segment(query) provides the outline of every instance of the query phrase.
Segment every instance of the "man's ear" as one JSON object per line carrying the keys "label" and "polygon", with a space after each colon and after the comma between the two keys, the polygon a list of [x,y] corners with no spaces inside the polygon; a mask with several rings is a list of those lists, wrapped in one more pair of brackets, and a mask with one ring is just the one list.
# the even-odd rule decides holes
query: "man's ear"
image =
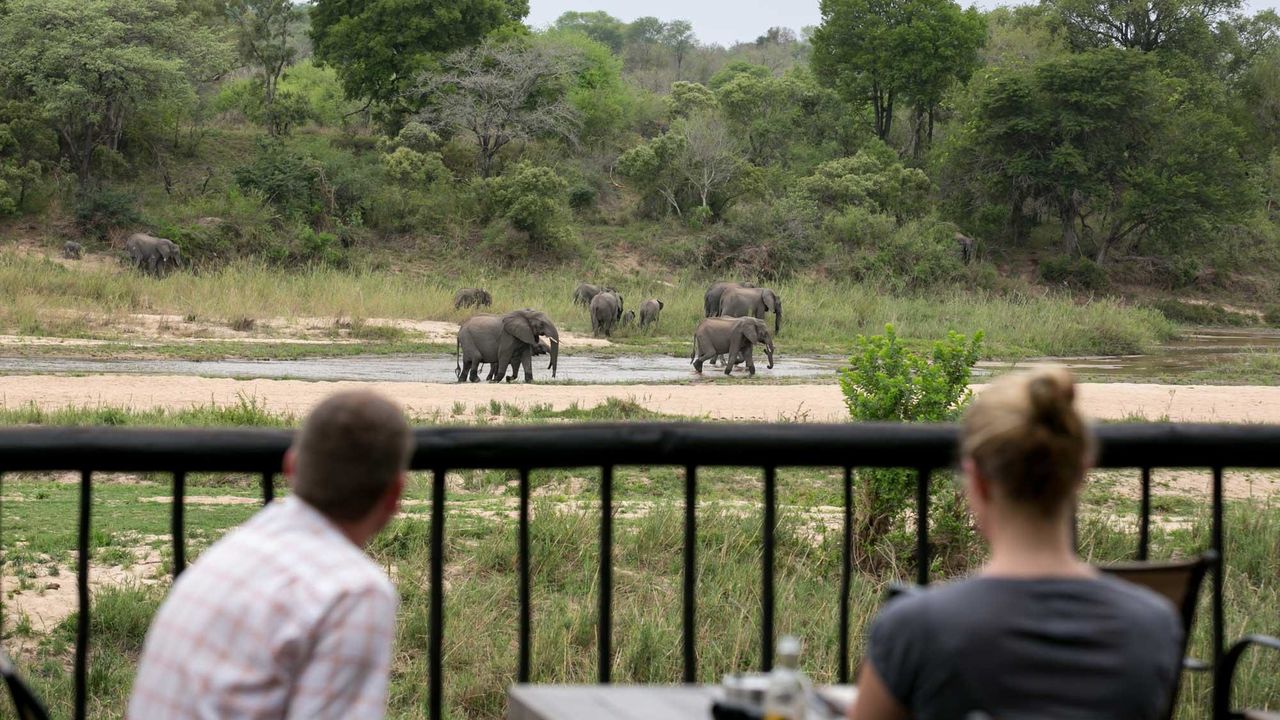
{"label": "man's ear", "polygon": [[282,470],[291,488],[293,487],[294,478],[296,463],[296,450],[291,446],[284,455],[282,465]]}
{"label": "man's ear", "polygon": [[962,463],[965,480],[965,491],[969,497],[984,504],[990,503],[991,488],[986,478],[982,476],[975,461],[971,458],[965,458]]}
{"label": "man's ear", "polygon": [[399,510],[401,500],[407,480],[407,474],[404,472],[400,472],[388,487],[382,499],[383,510],[388,518],[394,517]]}

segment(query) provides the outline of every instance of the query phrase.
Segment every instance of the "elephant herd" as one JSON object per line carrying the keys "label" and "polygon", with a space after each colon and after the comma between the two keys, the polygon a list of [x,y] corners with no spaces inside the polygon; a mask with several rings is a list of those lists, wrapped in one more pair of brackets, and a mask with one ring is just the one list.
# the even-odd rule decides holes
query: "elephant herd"
{"label": "elephant herd", "polygon": [[[758,345],[766,356],[768,369],[774,366],[774,335],[780,332],[782,309],[781,300],[774,290],[745,283],[717,282],[708,289],[704,298],[704,317],[694,330],[691,363],[699,375],[706,361],[723,362],[725,375],[730,375],[736,365],[743,364],[749,375],[755,375],[754,350]],[[560,341],[558,329],[545,312],[522,308],[502,315],[483,313],[472,316],[461,324],[456,342],[455,371],[458,382],[479,382],[480,366],[488,365],[487,381],[515,380],[523,367],[525,382],[532,382],[532,357],[547,354],[552,377],[556,376]],[[572,293],[573,304],[587,307],[594,334],[609,336],[617,325],[637,321],[637,312],[625,310],[623,296],[615,288],[582,283]],[[454,295],[454,308],[492,306],[492,296],[482,288],[463,288]],[[652,298],[641,303],[638,316],[639,327],[655,326],[665,305],[660,299]],[[774,314],[773,329],[764,321],[767,313]]]}

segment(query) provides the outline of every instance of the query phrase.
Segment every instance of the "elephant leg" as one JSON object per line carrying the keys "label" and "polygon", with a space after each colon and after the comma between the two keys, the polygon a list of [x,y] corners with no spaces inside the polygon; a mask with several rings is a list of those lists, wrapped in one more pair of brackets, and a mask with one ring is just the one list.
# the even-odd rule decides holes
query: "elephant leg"
{"label": "elephant leg", "polygon": [[464,360],[457,375],[457,382],[462,383],[467,376],[470,370],[470,362],[465,360]]}
{"label": "elephant leg", "polygon": [[748,370],[749,376],[754,376],[756,371],[753,359],[753,348],[749,346],[745,352],[745,364]]}
{"label": "elephant leg", "polygon": [[[532,364],[532,349],[530,348],[525,351],[522,355],[522,362],[524,373],[526,383],[533,383]],[[513,367],[513,377],[516,375]]]}

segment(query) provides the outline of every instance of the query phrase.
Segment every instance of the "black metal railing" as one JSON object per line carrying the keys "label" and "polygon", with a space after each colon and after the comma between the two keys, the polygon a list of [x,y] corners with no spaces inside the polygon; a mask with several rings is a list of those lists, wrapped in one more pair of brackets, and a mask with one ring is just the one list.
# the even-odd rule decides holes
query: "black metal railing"
{"label": "black metal railing", "polygon": [[[839,425],[616,424],[489,428],[434,428],[417,430],[412,469],[432,472],[427,714],[431,718],[442,718],[444,610],[444,545],[447,528],[445,473],[449,470],[504,469],[519,473],[518,549],[519,645],[516,675],[522,683],[531,677],[532,604],[530,597],[530,471],[534,469],[601,467],[598,646],[598,682],[611,681],[613,538],[613,468],[620,466],[672,466],[685,468],[685,496],[682,623],[683,681],[694,682],[698,665],[695,638],[696,597],[697,471],[699,467],[762,467],[761,670],[769,670],[773,659],[774,579],[777,467],[835,467],[844,469],[843,549],[840,585],[838,682],[850,678],[849,611],[854,468],[872,467],[910,468],[916,470],[917,583],[929,583],[929,496],[931,473],[952,466],[958,429],[944,425],[843,424]],[[149,430],[106,428],[23,428],[0,431],[0,472],[73,471],[81,472],[77,580],[79,604],[74,675],[76,720],[85,718],[89,611],[89,559],[93,474],[97,472],[171,472],[173,491],[171,526],[175,578],[185,567],[184,495],[187,474],[197,472],[260,474],[264,503],[274,498],[274,481],[292,433],[278,430]],[[1137,559],[1146,560],[1150,548],[1151,468],[1205,468],[1211,471],[1212,520],[1211,547],[1220,558],[1211,583],[1212,645],[1215,665],[1223,656],[1222,567],[1226,560],[1223,544],[1223,472],[1225,468],[1280,468],[1280,427],[1157,424],[1101,426],[1099,468],[1138,468],[1141,487]]]}

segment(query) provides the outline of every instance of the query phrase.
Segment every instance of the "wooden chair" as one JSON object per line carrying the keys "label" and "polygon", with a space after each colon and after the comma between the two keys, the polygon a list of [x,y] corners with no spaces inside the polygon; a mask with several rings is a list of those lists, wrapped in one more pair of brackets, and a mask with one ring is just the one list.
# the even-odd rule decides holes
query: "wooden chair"
{"label": "wooden chair", "polygon": [[1262,635],[1250,635],[1237,642],[1227,650],[1215,674],[1214,691],[1214,701],[1215,717],[1219,720],[1233,719],[1254,720],[1280,720],[1280,712],[1257,710],[1234,710],[1231,706],[1232,687],[1236,668],[1245,650],[1254,646],[1280,652],[1280,639]]}
{"label": "wooden chair", "polygon": [[[1217,564],[1218,558],[1216,552],[1210,551],[1197,557],[1184,560],[1153,562],[1132,562],[1114,563],[1098,566],[1101,571],[1118,578],[1144,587],[1168,599],[1179,612],[1183,631],[1182,652],[1184,669],[1201,672],[1212,670],[1211,665],[1185,656],[1192,631],[1202,583],[1207,572]],[[1181,678],[1174,685],[1166,718],[1173,718]]]}
{"label": "wooden chair", "polygon": [[49,716],[43,705],[17,673],[16,668],[7,653],[0,649],[0,672],[12,698],[18,720],[49,720]]}

